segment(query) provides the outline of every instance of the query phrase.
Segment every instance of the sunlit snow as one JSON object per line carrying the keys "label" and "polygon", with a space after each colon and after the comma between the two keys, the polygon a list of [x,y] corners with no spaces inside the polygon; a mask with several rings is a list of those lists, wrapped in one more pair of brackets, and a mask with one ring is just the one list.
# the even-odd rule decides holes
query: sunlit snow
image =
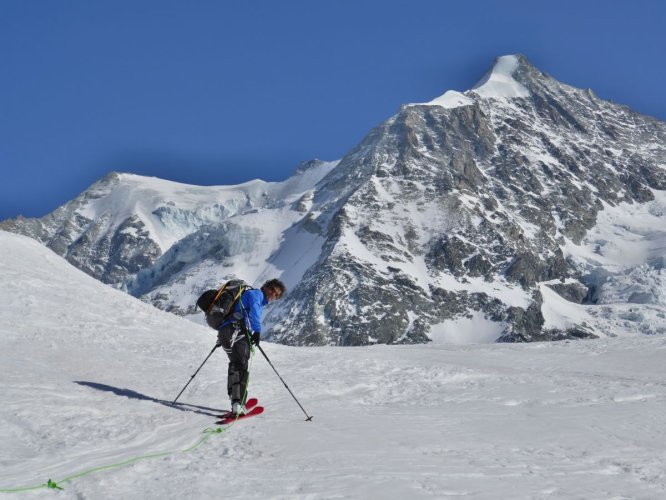
{"label": "sunlit snow", "polygon": [[[215,344],[215,332],[163,312],[95,281],[31,239],[0,231],[0,355],[3,402],[0,406],[0,490],[40,486],[50,479],[65,490],[48,492],[45,486],[23,496],[108,499],[221,498],[303,499],[336,498],[420,499],[461,497],[478,499],[663,498],[666,494],[666,431],[662,423],[666,407],[666,337],[636,336],[574,342],[527,344],[487,344],[301,348],[261,344],[313,419],[310,423],[261,356],[253,357],[250,390],[267,408],[263,415],[234,425],[221,434],[204,435],[204,430],[214,428],[214,414],[226,408],[226,355],[215,352],[174,407],[168,405]],[[457,323],[474,334],[485,329],[479,317]],[[137,456],[165,455],[132,463]]]}
{"label": "sunlit snow", "polygon": [[506,55],[498,58],[494,66],[489,73],[484,76],[471,90],[483,98],[507,98],[526,97],[530,95],[527,89],[513,78],[514,73],[518,67],[519,63],[518,58],[513,55]]}
{"label": "sunlit snow", "polygon": [[472,105],[477,98],[488,99],[508,99],[529,96],[529,91],[512,76],[518,67],[519,63],[518,57],[514,55],[500,56],[491,70],[471,89],[462,93],[454,90],[449,90],[442,95],[426,103],[418,103],[409,105],[418,105],[439,106],[448,109]]}

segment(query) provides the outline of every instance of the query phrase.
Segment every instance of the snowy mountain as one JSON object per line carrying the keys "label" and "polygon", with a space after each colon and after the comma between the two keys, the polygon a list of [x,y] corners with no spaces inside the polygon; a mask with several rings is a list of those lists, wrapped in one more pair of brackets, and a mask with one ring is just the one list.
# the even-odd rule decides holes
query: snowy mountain
{"label": "snowy mountain", "polygon": [[[2,222],[0,228],[28,235],[42,242],[80,269],[103,282],[142,297],[167,310],[181,314],[194,311],[194,300],[201,289],[217,287],[224,278],[234,274],[254,283],[265,274],[269,258],[279,247],[281,234],[303,215],[305,200],[314,187],[336,164],[315,160],[301,165],[292,177],[283,182],[271,183],[257,180],[236,186],[193,186],[130,174],[112,173],[96,183],[73,200],[42,219],[18,219]],[[295,275],[289,283],[299,281],[298,269],[293,271]]]}
{"label": "snowy mountain", "polygon": [[609,336],[636,333],[666,333],[666,296],[663,272],[666,245],[666,124],[562,83],[533,67],[523,56],[501,56],[477,85],[465,92],[450,91],[427,103],[409,104],[374,130],[339,162],[306,164],[284,183],[251,182],[240,186],[203,188],[114,173],[45,218],[4,221],[0,228],[35,237],[87,273],[179,315],[191,313],[196,294],[235,275],[257,285],[270,276],[283,277],[291,292],[268,311],[269,335],[277,342],[301,345],[359,345],[377,343],[418,343],[444,339],[448,341],[522,341]]}
{"label": "snowy mountain", "polygon": [[[226,355],[215,352],[174,407],[168,405],[215,344],[214,331],[153,308],[82,273],[32,239],[0,231],[0,352],[2,404],[0,408],[0,492],[22,490],[22,496],[109,499],[277,499],[344,498],[419,499],[464,497],[478,499],[663,498],[666,494],[666,433],[662,422],[666,406],[666,339],[662,336],[634,336],[590,341],[522,344],[442,345],[437,338],[431,345],[373,346],[358,348],[263,346],[276,367],[314,419],[309,423],[261,355],[252,360],[250,390],[266,407],[264,414],[214,433],[214,414],[229,407],[226,397]],[[47,491],[49,479],[64,491]]]}

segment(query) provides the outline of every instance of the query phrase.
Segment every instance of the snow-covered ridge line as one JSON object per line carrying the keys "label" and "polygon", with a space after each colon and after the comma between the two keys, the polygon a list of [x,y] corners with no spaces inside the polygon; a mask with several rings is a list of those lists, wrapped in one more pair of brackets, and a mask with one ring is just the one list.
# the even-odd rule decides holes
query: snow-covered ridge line
{"label": "snow-covered ridge line", "polygon": [[209,191],[229,191],[249,189],[254,189],[257,185],[264,187],[280,186],[286,184],[294,177],[301,177],[305,174],[311,180],[315,178],[320,179],[333,169],[340,160],[330,161],[326,161],[314,160],[310,163],[317,163],[314,166],[298,171],[288,178],[282,181],[265,181],[261,179],[254,179],[238,184],[226,184],[198,185],[178,182],[154,176],[148,176],[126,172],[112,172],[106,176],[111,177],[115,176],[122,182],[131,183],[138,187],[155,190],[167,194],[172,194],[184,191],[200,191],[205,193]]}
{"label": "snow-covered ridge line", "polygon": [[316,161],[308,168],[297,172],[286,180],[277,182],[254,180],[237,185],[219,186],[196,186],[157,178],[125,173],[115,173],[109,175],[91,187],[90,191],[96,193],[73,208],[73,212],[91,221],[104,221],[104,233],[113,233],[129,220],[136,220],[141,226],[123,230],[129,234],[140,234],[143,229],[164,253],[175,243],[205,225],[217,223],[245,211],[254,210],[276,203],[287,203],[311,189],[332,170],[338,162],[322,162]]}
{"label": "snow-covered ridge line", "polygon": [[511,55],[499,57],[490,72],[484,76],[485,77],[470,90],[485,99],[494,99],[524,97],[530,96],[528,90],[514,78],[514,73],[518,68],[520,63],[519,58],[522,56]]}
{"label": "snow-covered ridge line", "polygon": [[235,200],[252,205],[260,204],[263,198],[280,199],[301,194],[313,187],[337,165],[338,161],[331,162],[318,162],[311,167],[300,171],[283,181],[270,182],[257,179],[234,185],[225,185],[203,186],[186,184],[154,177],[150,177],[127,173],[119,173],[111,174],[99,182],[104,183],[106,179],[111,179],[104,195],[76,211],[90,219],[98,217],[105,211],[112,211],[119,220],[128,214],[122,212],[141,205],[151,212],[157,207],[167,204],[173,199],[177,199],[180,206],[184,208],[194,208],[209,206]]}
{"label": "snow-covered ridge line", "polygon": [[529,91],[513,77],[519,66],[521,56],[515,55],[506,55],[498,58],[491,69],[472,89],[462,92],[450,90],[441,96],[425,103],[414,103],[406,106],[424,105],[438,106],[448,109],[475,104],[477,98],[486,99],[508,99],[529,96]]}

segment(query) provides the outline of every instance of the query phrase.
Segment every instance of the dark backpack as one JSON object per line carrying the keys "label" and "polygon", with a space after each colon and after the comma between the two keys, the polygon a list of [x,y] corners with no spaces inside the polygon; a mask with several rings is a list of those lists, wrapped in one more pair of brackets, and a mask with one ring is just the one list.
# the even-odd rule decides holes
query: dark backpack
{"label": "dark backpack", "polygon": [[219,329],[225,320],[231,316],[232,308],[243,292],[251,287],[241,280],[230,280],[219,289],[206,290],[198,299],[196,304],[205,314],[206,323],[212,328]]}

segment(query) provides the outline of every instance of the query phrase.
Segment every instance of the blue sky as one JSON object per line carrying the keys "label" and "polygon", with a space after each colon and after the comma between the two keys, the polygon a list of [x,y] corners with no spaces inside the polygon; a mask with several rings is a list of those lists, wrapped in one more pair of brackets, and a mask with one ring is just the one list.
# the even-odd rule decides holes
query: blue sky
{"label": "blue sky", "polygon": [[110,171],[132,172],[193,184],[235,184],[255,178],[278,181],[288,177],[300,162],[314,158],[337,160],[360,141],[369,130],[396,112],[402,103],[428,101],[450,89],[465,91],[480,79],[498,55],[522,53],[540,69],[571,85],[593,88],[600,97],[625,104],[638,111],[666,120],[666,67],[663,53],[666,48],[666,2],[658,0],[610,1],[404,1],[286,0],[274,1],[68,0],[3,0],[0,18],[0,167],[4,181],[0,185],[0,220],[19,215],[41,217],[67,201]]}

